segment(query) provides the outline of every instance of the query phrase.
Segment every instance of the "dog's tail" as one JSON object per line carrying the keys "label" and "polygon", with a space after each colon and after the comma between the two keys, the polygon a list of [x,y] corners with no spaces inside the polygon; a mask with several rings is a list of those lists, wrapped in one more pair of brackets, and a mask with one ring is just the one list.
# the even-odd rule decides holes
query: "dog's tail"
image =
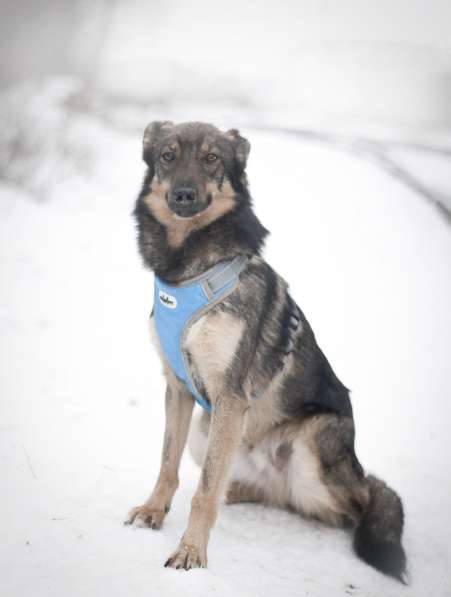
{"label": "dog's tail", "polygon": [[401,541],[404,518],[402,502],[398,495],[382,481],[371,475],[367,477],[370,496],[367,508],[363,514],[356,529],[354,540],[354,548],[358,556],[366,562],[386,574],[395,577],[406,585],[406,556]]}

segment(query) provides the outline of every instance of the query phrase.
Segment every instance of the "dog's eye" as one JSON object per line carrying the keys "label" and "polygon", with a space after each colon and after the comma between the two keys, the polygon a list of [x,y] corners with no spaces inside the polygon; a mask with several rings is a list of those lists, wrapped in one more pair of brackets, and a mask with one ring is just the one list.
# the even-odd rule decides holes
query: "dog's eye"
{"label": "dog's eye", "polygon": [[210,164],[214,162],[218,159],[216,154],[212,153],[208,153],[204,158],[205,162],[210,163]]}
{"label": "dog's eye", "polygon": [[170,151],[169,151],[162,154],[162,158],[166,161],[169,162],[173,161],[176,157],[175,153]]}

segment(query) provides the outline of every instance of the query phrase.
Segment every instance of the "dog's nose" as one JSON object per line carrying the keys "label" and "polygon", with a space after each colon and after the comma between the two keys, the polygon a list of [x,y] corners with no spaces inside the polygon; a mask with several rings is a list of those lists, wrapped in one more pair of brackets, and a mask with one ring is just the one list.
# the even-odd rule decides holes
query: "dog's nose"
{"label": "dog's nose", "polygon": [[195,202],[197,197],[197,193],[194,188],[186,187],[179,187],[174,190],[173,195],[174,201],[178,204],[186,205],[191,204]]}

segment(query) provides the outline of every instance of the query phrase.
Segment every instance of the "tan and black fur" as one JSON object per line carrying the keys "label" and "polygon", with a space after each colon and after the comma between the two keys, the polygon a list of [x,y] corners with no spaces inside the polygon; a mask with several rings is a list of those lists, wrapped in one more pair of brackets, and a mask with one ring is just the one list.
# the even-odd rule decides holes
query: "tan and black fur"
{"label": "tan and black fur", "polygon": [[[401,544],[403,510],[400,498],[382,480],[366,475],[355,454],[352,409],[347,388],[339,381],[317,343],[307,319],[288,293],[287,284],[261,257],[260,252],[267,232],[253,212],[245,172],[250,145],[235,129],[224,133],[209,124],[156,122],[147,126],[144,137],[144,159],[148,168],[136,206],[140,252],[146,265],[167,282],[174,285],[197,275],[217,263],[243,254],[249,258],[236,289],[190,326],[183,349],[198,391],[211,403],[212,412],[196,418],[191,426],[190,445],[192,454],[202,469],[185,534],[165,565],[185,569],[207,565],[207,543],[222,497],[228,502],[261,502],[292,510],[334,525],[355,526],[354,548],[360,557],[380,570],[403,581],[407,561]],[[147,501],[130,512],[128,522],[160,529],[178,485],[178,469],[190,427],[194,400],[182,381],[176,378],[160,352],[167,382],[166,401],[166,425],[160,474],[155,489]],[[159,339],[153,334],[157,350]]]}

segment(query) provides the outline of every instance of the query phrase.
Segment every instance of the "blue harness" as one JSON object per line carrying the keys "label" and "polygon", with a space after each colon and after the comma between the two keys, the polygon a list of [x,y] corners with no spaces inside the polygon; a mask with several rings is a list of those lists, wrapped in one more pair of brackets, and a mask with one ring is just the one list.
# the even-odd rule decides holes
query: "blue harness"
{"label": "blue harness", "polygon": [[189,373],[183,348],[184,341],[190,325],[234,290],[238,283],[240,273],[244,268],[247,262],[247,257],[241,255],[236,257],[232,261],[219,263],[203,274],[176,286],[169,285],[156,276],[154,287],[154,313],[156,329],[160,344],[167,361],[178,378],[185,382],[189,390],[197,402],[207,411],[211,412],[211,406],[208,400],[198,392]]}

